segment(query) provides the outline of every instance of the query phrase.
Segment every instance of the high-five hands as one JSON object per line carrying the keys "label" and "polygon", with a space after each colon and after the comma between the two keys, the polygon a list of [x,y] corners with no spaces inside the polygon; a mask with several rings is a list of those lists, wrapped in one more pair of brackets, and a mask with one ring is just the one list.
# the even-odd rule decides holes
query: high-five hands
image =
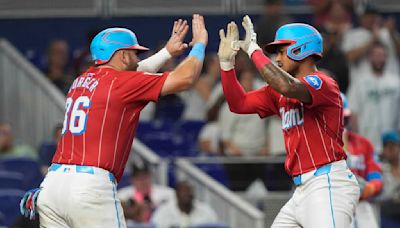
{"label": "high-five hands", "polygon": [[184,40],[187,33],[189,29],[189,27],[186,20],[178,19],[180,20],[175,21],[174,24],[171,34],[171,36],[167,43],[165,47],[172,56],[178,56],[184,52],[188,47],[188,44],[184,43]]}
{"label": "high-five hands", "polygon": [[172,30],[171,35],[165,47],[170,54],[170,55],[175,57],[181,55],[189,46],[193,46],[196,42],[200,42],[207,45],[208,39],[208,34],[205,25],[203,16],[197,14],[193,15],[192,23],[193,39],[190,44],[184,43],[185,38],[189,29],[189,26],[186,20],[178,19],[180,20],[175,21]]}
{"label": "high-five hands", "polygon": [[257,43],[257,34],[255,33],[253,24],[249,16],[247,15],[246,14],[243,18],[242,25],[246,33],[244,40],[241,40],[240,42],[240,46],[243,51],[247,52],[249,56],[256,50],[261,50]]}
{"label": "high-five hands", "polygon": [[192,22],[192,26],[193,38],[190,44],[191,45],[193,45],[198,42],[207,45],[208,41],[208,34],[207,30],[205,26],[204,17],[198,14],[194,14],[193,17]]}
{"label": "high-five hands", "polygon": [[220,44],[218,54],[220,60],[221,68],[226,71],[234,68],[234,63],[237,52],[241,49],[246,52],[247,52],[250,57],[252,53],[256,50],[261,50],[257,43],[257,36],[254,31],[254,27],[250,17],[247,15],[243,17],[242,25],[246,32],[244,40],[239,40],[239,33],[238,28],[235,22],[230,22],[227,26],[227,31],[226,36],[223,29],[220,30]]}
{"label": "high-five hands", "polygon": [[234,68],[235,57],[237,53],[240,48],[239,39],[239,33],[238,28],[235,22],[231,22],[227,25],[227,29],[226,36],[223,29],[222,28],[219,32],[220,36],[220,43],[218,53],[219,58],[221,66],[222,69],[226,71],[230,70]]}

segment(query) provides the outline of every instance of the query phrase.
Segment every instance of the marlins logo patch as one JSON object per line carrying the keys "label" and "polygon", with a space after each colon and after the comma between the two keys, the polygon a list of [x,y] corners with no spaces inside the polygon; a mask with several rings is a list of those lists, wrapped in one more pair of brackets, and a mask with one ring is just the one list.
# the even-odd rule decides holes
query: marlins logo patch
{"label": "marlins logo patch", "polygon": [[304,78],[306,82],[314,88],[314,89],[319,90],[322,86],[323,81],[317,76],[315,75],[309,75]]}

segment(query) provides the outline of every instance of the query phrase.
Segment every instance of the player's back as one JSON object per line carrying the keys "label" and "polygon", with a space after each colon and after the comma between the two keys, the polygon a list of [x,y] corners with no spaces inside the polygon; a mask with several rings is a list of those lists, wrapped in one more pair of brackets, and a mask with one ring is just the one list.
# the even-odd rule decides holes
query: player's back
{"label": "player's back", "polygon": [[152,86],[160,89],[162,85],[158,80],[150,80],[156,77],[160,79],[165,78],[159,75],[147,75],[141,72],[127,71],[126,72],[118,71],[108,68],[90,68],[89,70],[77,78],[73,83],[67,95],[66,106],[66,111],[62,133],[62,137],[58,145],[57,152],[53,159],[53,163],[86,165],[99,167],[110,171],[119,179],[122,173],[127,160],[137,124],[140,112],[150,100],[156,100],[159,94],[158,90],[153,91],[147,87]]}

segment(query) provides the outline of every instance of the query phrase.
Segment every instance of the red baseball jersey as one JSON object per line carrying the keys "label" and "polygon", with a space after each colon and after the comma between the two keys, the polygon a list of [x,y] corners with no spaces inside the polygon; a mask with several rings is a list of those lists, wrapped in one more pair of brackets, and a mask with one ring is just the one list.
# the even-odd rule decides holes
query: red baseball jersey
{"label": "red baseball jersey", "polygon": [[380,166],[374,158],[374,149],[372,143],[366,138],[356,133],[347,130],[347,150],[346,152],[348,157],[347,159],[347,163],[352,172],[357,175],[362,177],[368,181],[375,179],[382,179],[381,175],[382,171]]}
{"label": "red baseball jersey", "polygon": [[285,168],[290,176],[295,176],[313,170],[325,164],[344,159],[346,159],[346,155],[342,148],[343,146],[342,138],[343,128],[343,113],[342,102],[339,89],[337,83],[331,78],[321,72],[315,72],[312,74],[299,79],[307,88],[312,97],[312,103],[308,104],[304,104],[298,100],[285,97],[277,92],[269,86],[264,87],[258,90],[248,93],[246,101],[252,103],[261,118],[273,115],[279,115],[282,121],[282,127],[284,135],[287,157],[285,161]]}
{"label": "red baseball jersey", "polygon": [[134,71],[117,71],[110,68],[94,68],[92,67],[76,79],[73,83],[67,95],[65,117],[62,132],[62,137],[58,144],[57,151],[53,158],[53,163],[83,165],[99,167],[112,172],[119,182],[122,176],[126,163],[130,153],[132,143],[138,123],[140,112],[149,101],[157,101],[164,83],[167,77],[168,73],[160,74],[152,74]]}

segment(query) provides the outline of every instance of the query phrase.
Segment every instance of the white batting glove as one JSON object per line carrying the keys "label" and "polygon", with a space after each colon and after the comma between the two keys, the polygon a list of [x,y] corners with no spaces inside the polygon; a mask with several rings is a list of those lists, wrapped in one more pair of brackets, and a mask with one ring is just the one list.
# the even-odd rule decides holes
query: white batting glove
{"label": "white batting glove", "polygon": [[240,41],[240,46],[242,50],[244,50],[251,58],[252,53],[256,50],[261,50],[261,49],[257,43],[257,35],[254,31],[254,27],[252,22],[249,16],[247,15],[243,17],[242,25],[246,32],[246,35],[244,40],[242,41]]}
{"label": "white batting glove", "polygon": [[220,36],[220,43],[218,52],[221,68],[222,69],[226,71],[230,70],[234,68],[235,58],[235,57],[237,53],[240,49],[239,38],[239,33],[237,25],[233,22],[230,22],[227,26],[227,32],[226,37],[223,29],[219,30]]}

